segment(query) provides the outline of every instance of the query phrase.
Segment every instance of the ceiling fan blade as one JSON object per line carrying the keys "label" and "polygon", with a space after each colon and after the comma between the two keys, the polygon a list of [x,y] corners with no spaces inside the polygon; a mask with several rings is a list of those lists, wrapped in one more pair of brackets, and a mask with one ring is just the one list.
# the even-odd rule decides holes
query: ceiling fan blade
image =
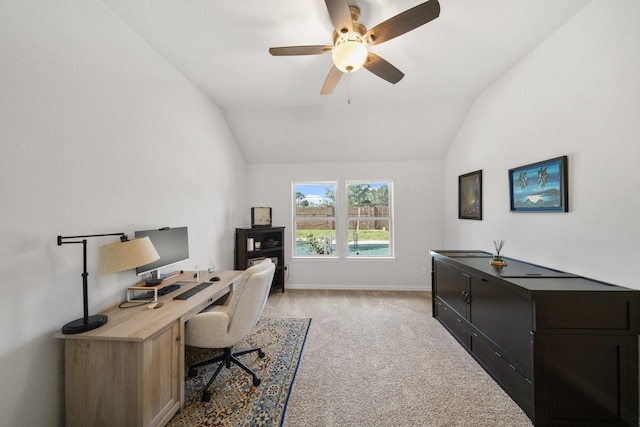
{"label": "ceiling fan blade", "polygon": [[390,63],[374,53],[369,52],[367,59],[363,66],[365,68],[374,74],[391,83],[394,84],[401,80],[405,76],[402,72]]}
{"label": "ceiling fan blade", "polygon": [[274,56],[281,56],[304,55],[312,55],[321,54],[332,51],[333,47],[332,46],[324,45],[310,45],[308,46],[299,46],[277,47],[273,47],[269,49],[270,54]]}
{"label": "ceiling fan blade", "polygon": [[352,32],[353,30],[351,13],[349,7],[348,0],[324,0],[329,14],[335,29],[338,34],[343,34]]}
{"label": "ceiling fan blade", "polygon": [[416,28],[431,21],[439,16],[440,12],[440,6],[438,0],[431,0],[407,10],[385,21],[370,29],[364,36],[365,40],[370,37],[369,45],[376,45],[392,39]]}
{"label": "ceiling fan blade", "polygon": [[321,90],[321,95],[327,95],[331,94],[337,85],[343,74],[343,72],[333,65],[327,77]]}

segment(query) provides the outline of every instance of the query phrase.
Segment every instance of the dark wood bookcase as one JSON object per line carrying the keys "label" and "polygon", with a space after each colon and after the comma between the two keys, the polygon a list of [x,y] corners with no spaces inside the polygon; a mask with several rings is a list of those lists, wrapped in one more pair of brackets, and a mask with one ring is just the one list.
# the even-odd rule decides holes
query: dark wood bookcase
{"label": "dark wood bookcase", "polygon": [[[264,258],[271,258],[276,266],[275,272],[271,288],[271,292],[278,290],[285,291],[284,234],[285,227],[257,227],[253,228],[236,228],[235,253],[235,270],[243,270],[251,266],[252,263]],[[253,239],[253,245],[248,244],[249,239]],[[260,249],[256,248],[259,243]]]}

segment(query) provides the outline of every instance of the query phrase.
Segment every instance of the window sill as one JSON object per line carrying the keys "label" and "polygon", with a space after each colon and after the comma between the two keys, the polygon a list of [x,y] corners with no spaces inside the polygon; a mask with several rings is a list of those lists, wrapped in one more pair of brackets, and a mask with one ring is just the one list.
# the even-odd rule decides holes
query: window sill
{"label": "window sill", "polygon": [[312,261],[321,260],[319,261],[326,260],[333,260],[333,261],[342,259],[341,258],[341,257],[334,255],[315,255],[317,256],[312,255],[308,256],[300,255],[295,255],[290,258],[294,261],[301,261],[314,260]]}
{"label": "window sill", "polygon": [[343,257],[335,255],[331,255],[323,256],[325,255],[311,256],[292,256],[291,260],[295,262],[302,261],[341,261],[343,260],[349,262],[369,262],[374,261],[391,262],[395,262],[397,258],[392,256],[351,256]]}
{"label": "window sill", "polygon": [[359,255],[355,256],[350,256],[344,257],[345,260],[350,262],[367,261],[375,261],[392,262],[396,261],[396,257],[390,256],[372,256]]}

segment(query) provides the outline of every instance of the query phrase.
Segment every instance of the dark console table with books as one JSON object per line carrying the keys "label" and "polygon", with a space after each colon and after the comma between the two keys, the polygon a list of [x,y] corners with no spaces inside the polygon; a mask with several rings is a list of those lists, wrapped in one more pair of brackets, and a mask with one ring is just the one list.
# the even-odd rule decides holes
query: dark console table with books
{"label": "dark console table with books", "polygon": [[512,259],[506,259],[507,265],[500,268],[490,265],[491,254],[480,251],[439,251],[431,251],[432,267],[433,315],[514,400],[537,426],[639,426],[638,336],[640,332],[640,291],[613,285]]}

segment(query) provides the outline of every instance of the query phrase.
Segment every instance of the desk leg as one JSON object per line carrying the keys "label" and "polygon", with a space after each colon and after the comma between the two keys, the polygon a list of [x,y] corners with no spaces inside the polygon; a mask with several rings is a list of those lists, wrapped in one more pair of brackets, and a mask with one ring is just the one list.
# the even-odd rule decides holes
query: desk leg
{"label": "desk leg", "polygon": [[178,376],[179,380],[178,391],[178,396],[180,404],[180,410],[184,409],[185,397],[185,324],[186,322],[184,318],[179,319],[179,331],[177,339],[178,343]]}

